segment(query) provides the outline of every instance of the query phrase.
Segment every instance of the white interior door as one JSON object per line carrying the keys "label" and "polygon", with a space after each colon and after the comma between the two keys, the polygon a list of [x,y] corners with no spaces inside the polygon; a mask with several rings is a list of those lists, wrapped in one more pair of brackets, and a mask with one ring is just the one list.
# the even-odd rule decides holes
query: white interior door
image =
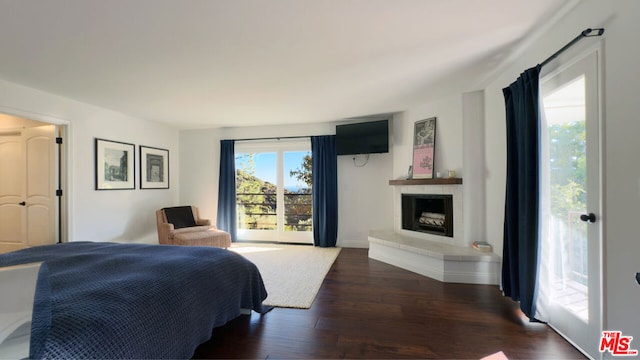
{"label": "white interior door", "polygon": [[5,131],[0,134],[0,168],[4,174],[0,178],[0,252],[6,252],[16,250],[25,247],[26,241],[25,228],[25,214],[24,207],[20,205],[24,198],[25,190],[25,171],[23,171],[25,162],[22,138],[22,133],[19,131]]}
{"label": "white interior door", "polygon": [[48,125],[26,129],[23,133],[26,151],[26,191],[25,195],[26,219],[26,246],[34,246],[56,243],[56,145],[55,141],[56,129],[54,125]]}
{"label": "white interior door", "polygon": [[600,152],[600,137],[598,53],[594,51],[571,64],[542,77],[540,91],[543,108],[541,134],[542,141],[541,168],[541,214],[540,218],[541,240],[539,296],[536,317],[545,321],[592,358],[600,357],[599,342],[602,329],[601,294],[601,257]]}
{"label": "white interior door", "polygon": [[26,128],[0,137],[0,166],[3,170],[3,175],[0,179],[0,223],[0,252],[13,251],[21,248],[56,243],[56,225],[56,146],[55,142],[56,130],[55,125],[47,125],[38,127]]}

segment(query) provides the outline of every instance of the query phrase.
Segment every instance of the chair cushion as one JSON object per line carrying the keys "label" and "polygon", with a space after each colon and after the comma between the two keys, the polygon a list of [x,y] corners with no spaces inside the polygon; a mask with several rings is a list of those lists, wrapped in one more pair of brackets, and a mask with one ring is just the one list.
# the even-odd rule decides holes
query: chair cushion
{"label": "chair cushion", "polygon": [[168,223],[174,224],[174,229],[196,226],[196,222],[193,216],[193,212],[191,206],[179,206],[177,207],[169,207],[163,209]]}
{"label": "chair cushion", "polygon": [[213,246],[227,248],[231,246],[231,239],[229,233],[222,231],[209,229],[211,230],[196,232],[184,232],[176,233],[174,239],[173,244],[176,245],[201,246]]}

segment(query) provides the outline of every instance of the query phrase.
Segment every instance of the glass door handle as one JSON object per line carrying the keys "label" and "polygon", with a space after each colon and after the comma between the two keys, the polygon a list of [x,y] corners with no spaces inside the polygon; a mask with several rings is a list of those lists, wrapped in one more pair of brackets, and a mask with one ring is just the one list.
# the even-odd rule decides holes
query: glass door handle
{"label": "glass door handle", "polygon": [[596,217],[594,213],[590,213],[588,214],[584,214],[580,215],[580,219],[585,222],[588,222],[593,223],[596,221]]}

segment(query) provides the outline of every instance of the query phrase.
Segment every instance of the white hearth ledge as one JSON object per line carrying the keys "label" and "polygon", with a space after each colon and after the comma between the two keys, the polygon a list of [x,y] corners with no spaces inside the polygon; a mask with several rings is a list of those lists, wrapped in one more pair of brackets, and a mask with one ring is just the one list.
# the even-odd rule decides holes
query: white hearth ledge
{"label": "white hearth ledge", "polygon": [[399,234],[391,230],[374,230],[369,232],[369,257],[443,282],[498,285],[500,281],[500,266],[501,258],[496,254],[477,251],[470,247],[458,246]]}

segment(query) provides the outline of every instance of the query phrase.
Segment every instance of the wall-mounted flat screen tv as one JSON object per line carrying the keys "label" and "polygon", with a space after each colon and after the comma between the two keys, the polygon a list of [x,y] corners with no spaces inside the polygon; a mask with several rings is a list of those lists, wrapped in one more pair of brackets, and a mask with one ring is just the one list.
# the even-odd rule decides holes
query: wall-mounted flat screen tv
{"label": "wall-mounted flat screen tv", "polygon": [[389,127],[388,120],[379,120],[359,123],[340,125],[336,125],[336,149],[337,155],[349,155],[362,154],[385,153],[389,152]]}

